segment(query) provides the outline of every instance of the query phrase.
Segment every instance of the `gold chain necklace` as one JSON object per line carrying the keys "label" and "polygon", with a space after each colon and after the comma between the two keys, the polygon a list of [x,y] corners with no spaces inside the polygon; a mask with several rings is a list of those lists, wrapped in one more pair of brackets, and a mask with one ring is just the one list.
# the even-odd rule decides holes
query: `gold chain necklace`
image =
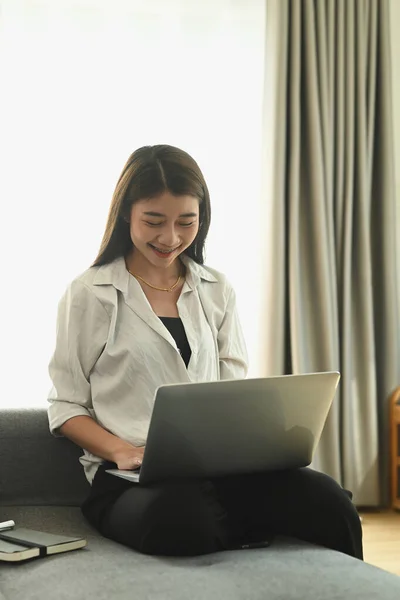
{"label": "gold chain necklace", "polygon": [[179,283],[182,278],[182,274],[181,276],[180,274],[177,280],[171,287],[167,288],[162,288],[155,286],[151,284],[145,280],[140,276],[131,272],[132,271],[128,270],[129,273],[136,278],[140,280],[148,286],[154,289],[161,291],[172,292]]}

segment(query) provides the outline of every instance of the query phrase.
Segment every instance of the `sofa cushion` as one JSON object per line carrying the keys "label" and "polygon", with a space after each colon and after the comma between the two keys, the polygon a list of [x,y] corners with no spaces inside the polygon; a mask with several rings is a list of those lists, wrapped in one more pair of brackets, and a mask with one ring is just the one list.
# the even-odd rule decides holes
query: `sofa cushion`
{"label": "sofa cushion", "polygon": [[142,600],[207,600],[217,597],[221,600],[353,600],[393,600],[400,597],[400,578],[340,553],[286,538],[277,538],[268,549],[235,551],[190,558],[169,558],[144,556],[121,545],[101,537],[86,523],[77,508],[45,507],[1,507],[0,513],[3,517],[12,518],[23,527],[39,528],[53,532],[85,535],[89,542],[86,549],[15,565],[0,565],[0,590],[8,600],[62,600],[95,598],[99,600],[138,598]]}
{"label": "sofa cushion", "polygon": [[79,505],[88,492],[89,487],[79,461],[82,451],[66,438],[55,438],[49,433],[47,410],[43,409],[17,409],[1,410],[0,427],[0,505],[10,504],[43,505]]}

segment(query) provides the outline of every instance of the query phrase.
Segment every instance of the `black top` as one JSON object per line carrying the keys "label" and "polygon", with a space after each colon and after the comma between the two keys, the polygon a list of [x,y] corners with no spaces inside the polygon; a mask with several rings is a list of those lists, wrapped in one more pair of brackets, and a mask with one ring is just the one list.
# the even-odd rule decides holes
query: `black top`
{"label": "black top", "polygon": [[167,329],[168,329],[175,341],[183,359],[185,363],[186,367],[188,367],[191,355],[191,350],[182,321],[179,317],[159,317],[159,318]]}

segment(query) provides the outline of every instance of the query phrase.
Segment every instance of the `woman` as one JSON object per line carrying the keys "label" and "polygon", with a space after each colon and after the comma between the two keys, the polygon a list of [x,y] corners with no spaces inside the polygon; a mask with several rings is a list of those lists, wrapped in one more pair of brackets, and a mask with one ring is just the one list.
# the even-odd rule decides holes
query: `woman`
{"label": "woman", "polygon": [[232,548],[251,542],[256,544],[275,534],[285,534],[338,550],[362,559],[361,527],[357,513],[347,493],[331,478],[309,469],[221,478],[210,481],[164,483],[147,487],[133,484],[104,472],[109,468],[134,469],[141,465],[156,387],[161,384],[245,377],[247,370],[246,349],[236,310],[234,291],[221,273],[203,265],[203,250],[210,223],[210,200],[206,182],[196,162],[185,152],[167,145],[141,147],[130,156],[116,185],[100,250],[93,265],[71,283],[59,304],[56,348],[49,367],[53,388],[50,394],[49,420],[52,434],[66,436],[85,450],[81,460],[92,490],[82,507],[84,516],[103,535],[144,553],[158,555],[194,555]]}

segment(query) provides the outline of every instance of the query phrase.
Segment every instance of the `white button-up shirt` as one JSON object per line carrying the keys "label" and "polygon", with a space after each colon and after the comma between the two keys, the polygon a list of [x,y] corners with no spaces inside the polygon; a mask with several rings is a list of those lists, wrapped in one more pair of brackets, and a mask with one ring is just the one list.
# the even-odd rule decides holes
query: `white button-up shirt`
{"label": "white button-up shirt", "polygon": [[[100,267],[91,267],[69,285],[58,306],[56,349],[48,367],[53,386],[48,399],[50,403],[48,412],[51,433],[59,435],[59,429],[68,419],[80,415],[90,416],[111,433],[137,446],[145,445],[157,387],[164,384],[246,378],[247,371],[247,351],[237,313],[234,290],[223,275],[215,270],[201,265],[184,255],[180,257],[187,268],[186,277],[177,305],[192,353],[188,367],[184,363],[174,339],[153,310],[137,280],[127,270],[123,257]],[[81,459],[87,479],[91,482],[102,459],[86,451]]]}

